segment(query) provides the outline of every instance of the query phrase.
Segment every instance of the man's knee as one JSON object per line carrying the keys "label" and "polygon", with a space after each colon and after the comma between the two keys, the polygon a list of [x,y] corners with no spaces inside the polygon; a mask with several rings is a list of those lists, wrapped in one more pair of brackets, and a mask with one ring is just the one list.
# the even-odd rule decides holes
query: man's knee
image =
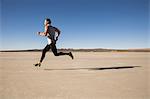
{"label": "man's knee", "polygon": [[47,50],[45,48],[42,52],[43,54],[47,52]]}
{"label": "man's knee", "polygon": [[54,53],[55,56],[59,56],[59,54],[58,53]]}
{"label": "man's knee", "polygon": [[53,54],[56,56],[59,56],[58,52],[57,54]]}
{"label": "man's knee", "polygon": [[49,51],[50,48],[48,47],[44,49],[43,48],[43,52],[45,52]]}

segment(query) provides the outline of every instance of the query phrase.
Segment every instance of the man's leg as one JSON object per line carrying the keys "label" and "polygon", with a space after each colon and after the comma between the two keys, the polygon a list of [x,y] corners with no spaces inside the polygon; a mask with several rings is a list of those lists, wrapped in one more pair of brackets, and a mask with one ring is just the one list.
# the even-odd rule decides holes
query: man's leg
{"label": "man's leg", "polygon": [[35,64],[35,66],[40,66],[44,58],[45,58],[46,52],[50,50],[50,45],[45,45],[47,46],[43,49],[41,58],[39,63]]}
{"label": "man's leg", "polygon": [[46,52],[50,50],[50,45],[45,45],[47,46],[43,49],[42,54],[40,61],[42,64],[43,59],[45,58]]}
{"label": "man's leg", "polygon": [[73,59],[73,56],[71,52],[68,53],[60,52],[58,54],[57,49],[55,44],[51,44],[51,49],[53,53],[55,56],[68,55]]}

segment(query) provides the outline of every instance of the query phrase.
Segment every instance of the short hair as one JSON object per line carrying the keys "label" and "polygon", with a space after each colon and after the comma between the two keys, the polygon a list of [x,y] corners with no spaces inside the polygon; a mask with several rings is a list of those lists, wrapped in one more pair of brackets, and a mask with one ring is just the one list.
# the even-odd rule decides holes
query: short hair
{"label": "short hair", "polygon": [[49,22],[47,23],[50,24],[51,24],[51,20],[48,18],[44,19]]}

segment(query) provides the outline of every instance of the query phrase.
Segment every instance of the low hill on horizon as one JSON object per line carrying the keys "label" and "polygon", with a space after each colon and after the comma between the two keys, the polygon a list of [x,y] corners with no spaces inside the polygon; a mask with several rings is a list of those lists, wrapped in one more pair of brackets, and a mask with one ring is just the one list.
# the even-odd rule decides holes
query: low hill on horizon
{"label": "low hill on horizon", "polygon": [[[108,49],[100,48],[86,49],[80,49],[66,48],[60,48],[62,49],[58,49],[58,51],[66,51],[81,52],[150,52],[150,48],[146,48],[132,49]],[[39,52],[43,50],[41,49],[30,49],[26,50],[0,50],[0,52]]]}

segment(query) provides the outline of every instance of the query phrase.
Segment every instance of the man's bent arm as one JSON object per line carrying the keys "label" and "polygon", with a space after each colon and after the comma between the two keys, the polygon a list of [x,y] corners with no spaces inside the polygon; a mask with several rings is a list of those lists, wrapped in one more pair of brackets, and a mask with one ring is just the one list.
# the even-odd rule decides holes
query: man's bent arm
{"label": "man's bent arm", "polygon": [[48,32],[48,26],[45,26],[45,31],[43,32],[38,32],[39,36],[41,34],[44,34],[44,36],[47,36]]}
{"label": "man's bent arm", "polygon": [[55,28],[55,30],[58,34],[59,37],[61,31],[57,28]]}

